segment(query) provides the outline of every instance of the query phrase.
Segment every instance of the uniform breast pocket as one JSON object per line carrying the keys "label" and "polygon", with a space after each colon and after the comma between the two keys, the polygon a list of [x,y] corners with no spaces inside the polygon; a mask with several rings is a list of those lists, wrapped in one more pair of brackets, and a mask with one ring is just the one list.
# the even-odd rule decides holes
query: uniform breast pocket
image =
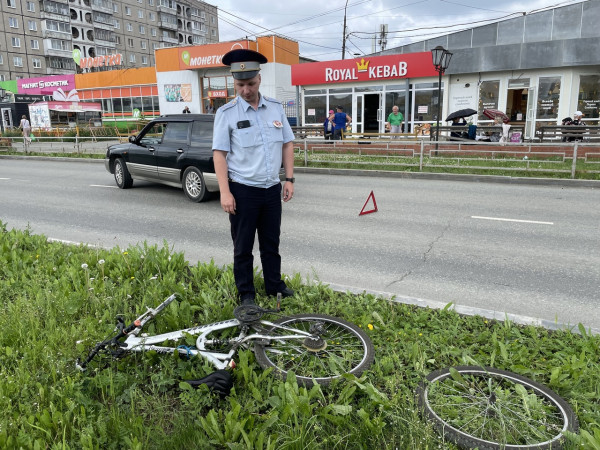
{"label": "uniform breast pocket", "polygon": [[254,127],[248,127],[250,128],[236,129],[232,130],[232,145],[240,147],[254,147],[256,144],[256,132]]}
{"label": "uniform breast pocket", "polygon": [[273,124],[269,124],[269,135],[272,142],[282,142],[283,140],[283,130],[281,126],[279,127],[274,126]]}

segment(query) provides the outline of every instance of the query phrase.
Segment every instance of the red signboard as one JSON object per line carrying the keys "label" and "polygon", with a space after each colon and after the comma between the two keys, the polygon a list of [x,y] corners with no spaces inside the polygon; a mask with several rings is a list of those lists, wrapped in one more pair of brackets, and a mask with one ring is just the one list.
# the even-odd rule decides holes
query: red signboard
{"label": "red signboard", "polygon": [[208,97],[211,98],[226,98],[227,96],[227,90],[211,90],[213,91],[208,91]]}
{"label": "red signboard", "polygon": [[292,66],[292,85],[304,85],[327,84],[390,80],[395,79],[437,76],[432,60],[431,52],[421,52],[417,53],[392,55],[372,57],[363,57],[354,59],[298,64]]}

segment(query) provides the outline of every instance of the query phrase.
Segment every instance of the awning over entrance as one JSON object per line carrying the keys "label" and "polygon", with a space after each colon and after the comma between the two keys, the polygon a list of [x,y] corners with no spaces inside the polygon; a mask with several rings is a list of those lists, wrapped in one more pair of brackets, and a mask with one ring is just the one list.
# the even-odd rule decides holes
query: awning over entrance
{"label": "awning over entrance", "polygon": [[37,102],[29,106],[47,106],[49,110],[55,111],[74,112],[87,112],[91,111],[96,112],[101,112],[102,108],[101,103],[83,102],[68,102],[51,101],[47,102]]}

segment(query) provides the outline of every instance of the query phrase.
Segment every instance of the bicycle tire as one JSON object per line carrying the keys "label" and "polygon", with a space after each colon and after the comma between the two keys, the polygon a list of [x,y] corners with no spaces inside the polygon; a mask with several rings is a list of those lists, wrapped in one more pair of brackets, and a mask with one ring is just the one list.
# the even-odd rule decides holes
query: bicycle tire
{"label": "bicycle tire", "polygon": [[[309,332],[311,325],[322,324],[325,330],[324,340],[304,340],[300,342],[288,340],[266,340],[254,344],[254,351],[259,365],[264,369],[273,368],[273,373],[280,378],[285,378],[290,371],[294,372],[298,384],[304,386],[311,386],[315,384],[325,385],[347,373],[359,376],[370,367],[374,359],[374,347],[369,337],[362,329],[351,323],[335,317],[318,314],[299,314],[278,319],[274,323]],[[266,333],[272,335],[283,334],[289,334],[289,331],[273,328]]]}
{"label": "bicycle tire", "polygon": [[417,388],[417,401],[421,410],[429,420],[433,422],[434,428],[448,440],[463,448],[496,449],[561,449],[565,431],[577,432],[578,428],[577,418],[568,403],[549,388],[525,377],[508,371],[488,367],[466,366],[453,367],[431,372]]}

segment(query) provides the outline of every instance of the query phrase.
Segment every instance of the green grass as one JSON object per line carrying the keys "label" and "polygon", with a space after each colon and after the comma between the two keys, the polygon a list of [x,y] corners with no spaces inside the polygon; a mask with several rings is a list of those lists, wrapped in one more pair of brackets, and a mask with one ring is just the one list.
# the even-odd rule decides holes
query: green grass
{"label": "green grass", "polygon": [[[128,322],[175,291],[179,296],[156,321],[156,330],[170,330],[232,317],[236,292],[231,267],[218,267],[211,263],[190,266],[182,253],[173,253],[166,243],[162,248],[143,245],[108,250],[46,242],[46,237],[25,231],[9,230],[0,221],[0,405],[0,448],[164,449],[214,448],[243,449],[415,449],[452,448],[418,415],[413,392],[424,375],[438,368],[462,364],[483,364],[514,371],[550,386],[568,401],[578,416],[583,431],[569,440],[569,448],[598,448],[600,437],[600,339],[580,329],[581,334],[492,321],[479,317],[461,317],[451,310],[422,309],[366,295],[340,294],[319,283],[303,283],[298,275],[291,275],[287,283],[299,293],[284,303],[286,313],[317,312],[342,317],[361,326],[372,338],[376,351],[375,364],[361,379],[348,378],[327,388],[301,389],[292,377],[282,382],[259,368],[250,350],[238,354],[232,394],[224,400],[202,390],[192,391],[179,389],[180,380],[200,378],[213,370],[204,360],[146,354],[128,358],[92,377],[78,372],[73,364],[88,346],[113,332],[115,315],[122,314]],[[272,300],[259,295],[259,304],[272,306]],[[264,289],[257,275],[258,290]]]}

